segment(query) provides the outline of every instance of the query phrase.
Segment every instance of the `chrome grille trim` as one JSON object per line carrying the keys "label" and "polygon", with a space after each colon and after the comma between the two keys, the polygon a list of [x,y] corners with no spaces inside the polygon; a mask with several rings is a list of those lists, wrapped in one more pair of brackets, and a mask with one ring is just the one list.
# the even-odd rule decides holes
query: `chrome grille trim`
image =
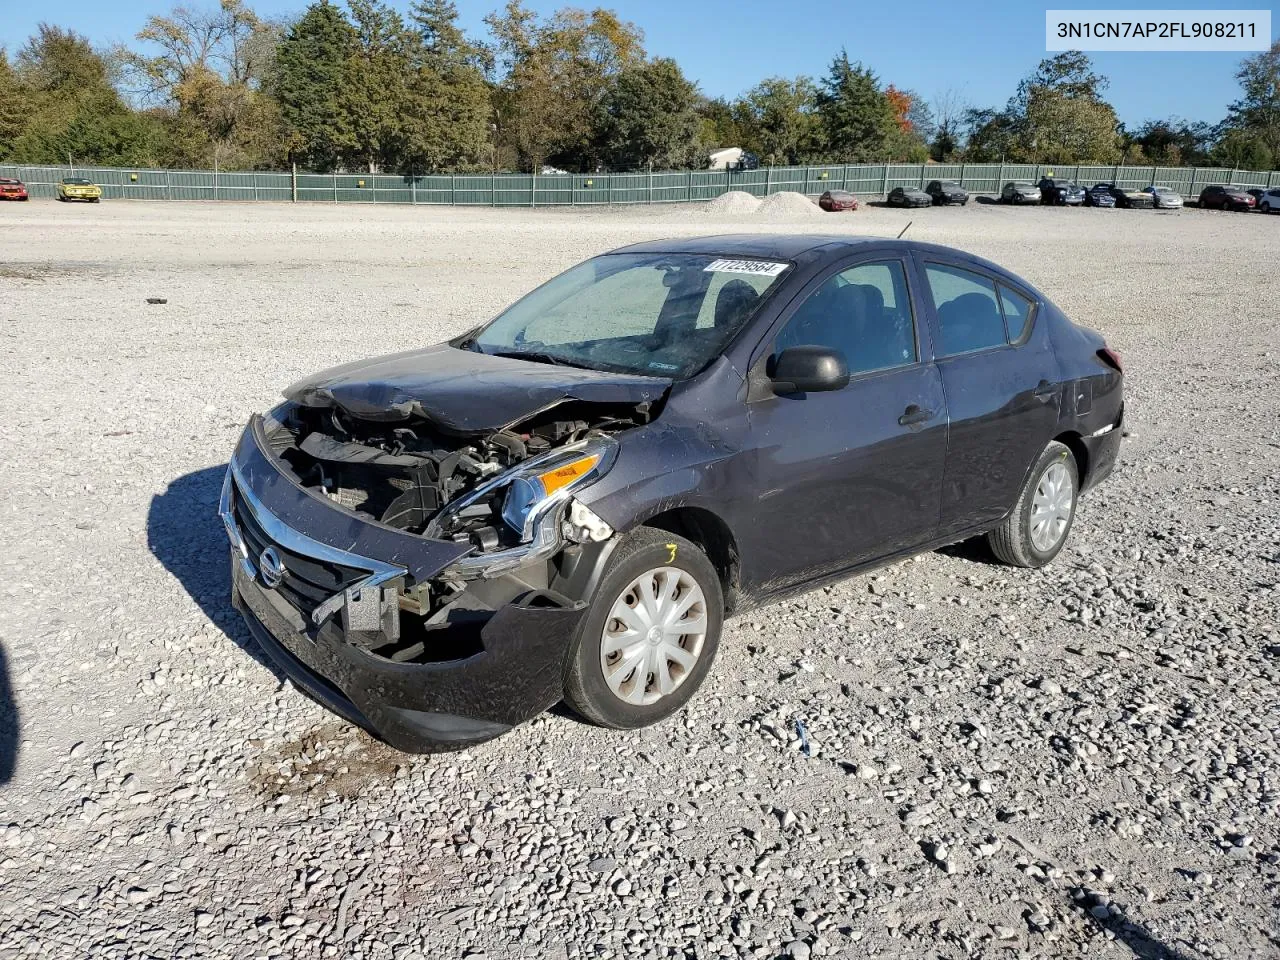
{"label": "chrome grille trim", "polygon": [[363,590],[376,587],[408,574],[406,568],[348,552],[317,541],[298,532],[275,517],[250,490],[233,458],[229,465],[220,497],[219,514],[225,526],[232,547],[246,576],[258,580],[257,568],[236,522],[234,510],[236,497],[247,508],[253,519],[270,540],[292,553],[322,562],[353,568],[369,574],[317,604],[311,614],[312,622],[318,627],[336,613],[349,601],[358,601]]}

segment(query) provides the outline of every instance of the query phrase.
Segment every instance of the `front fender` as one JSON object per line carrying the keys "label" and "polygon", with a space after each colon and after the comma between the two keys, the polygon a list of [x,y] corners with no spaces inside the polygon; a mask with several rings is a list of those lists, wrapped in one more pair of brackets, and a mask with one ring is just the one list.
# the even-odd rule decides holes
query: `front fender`
{"label": "front fender", "polygon": [[653,516],[677,507],[696,506],[723,516],[729,522],[744,486],[742,472],[749,468],[739,454],[739,448],[706,423],[656,423],[623,439],[615,465],[603,479],[577,494],[578,498],[617,531],[631,530]]}

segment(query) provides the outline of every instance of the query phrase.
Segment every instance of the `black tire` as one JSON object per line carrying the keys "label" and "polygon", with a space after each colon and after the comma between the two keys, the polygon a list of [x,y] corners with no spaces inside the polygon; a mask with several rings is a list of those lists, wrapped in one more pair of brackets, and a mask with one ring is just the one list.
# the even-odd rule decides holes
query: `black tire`
{"label": "black tire", "polygon": [[[1068,540],[1073,524],[1079,493],[1079,470],[1070,449],[1060,442],[1052,441],[1043,452],[1029,476],[1012,510],[999,526],[987,534],[989,545],[997,557],[1007,564],[1027,568],[1043,567],[1054,559]],[[1065,466],[1071,485],[1070,512],[1065,526],[1057,540],[1048,550],[1042,550],[1033,543],[1031,537],[1032,502],[1041,480],[1050,468],[1059,463]]]}
{"label": "black tire", "polygon": [[[681,709],[698,690],[715,658],[723,625],[724,605],[719,574],[699,547],[681,536],[653,528],[642,527],[628,534],[613,552],[573,640],[568,656],[565,683],[565,702],[584,719],[601,726],[616,729],[633,729],[657,723]],[[635,578],[661,567],[673,567],[690,574],[704,593],[707,627],[697,659],[677,688],[650,705],[636,705],[625,702],[607,686],[601,664],[601,642],[612,605]]]}
{"label": "black tire", "polygon": [[1264,202],[1259,208],[1261,213],[1266,214],[1270,214],[1271,210],[1269,203]]}

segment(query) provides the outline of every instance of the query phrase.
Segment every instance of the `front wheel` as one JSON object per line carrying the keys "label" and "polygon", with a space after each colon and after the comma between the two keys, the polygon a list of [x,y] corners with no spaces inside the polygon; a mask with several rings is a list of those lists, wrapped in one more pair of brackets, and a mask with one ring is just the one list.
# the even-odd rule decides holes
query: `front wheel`
{"label": "front wheel", "polygon": [[724,614],[722,590],[718,573],[698,546],[680,536],[652,528],[640,528],[627,535],[608,560],[606,570],[576,634],[569,658],[565,683],[565,702],[584,718],[603,727],[633,729],[662,721],[685,705],[703,682],[718,649]]}
{"label": "front wheel", "polygon": [[1012,511],[999,526],[988,534],[989,544],[998,558],[1011,565],[1037,569],[1053,560],[1065,544],[1073,522],[1079,481],[1078,467],[1069,448],[1054,440],[1043,452],[1029,476]]}

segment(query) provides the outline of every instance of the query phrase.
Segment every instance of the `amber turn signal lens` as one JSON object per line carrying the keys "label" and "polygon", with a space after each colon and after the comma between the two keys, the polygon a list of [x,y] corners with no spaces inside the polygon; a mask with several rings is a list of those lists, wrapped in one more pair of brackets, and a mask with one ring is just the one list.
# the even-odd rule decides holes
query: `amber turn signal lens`
{"label": "amber turn signal lens", "polygon": [[591,471],[600,460],[600,455],[588,455],[540,474],[538,478],[542,484],[546,495],[549,495],[581,478]]}

